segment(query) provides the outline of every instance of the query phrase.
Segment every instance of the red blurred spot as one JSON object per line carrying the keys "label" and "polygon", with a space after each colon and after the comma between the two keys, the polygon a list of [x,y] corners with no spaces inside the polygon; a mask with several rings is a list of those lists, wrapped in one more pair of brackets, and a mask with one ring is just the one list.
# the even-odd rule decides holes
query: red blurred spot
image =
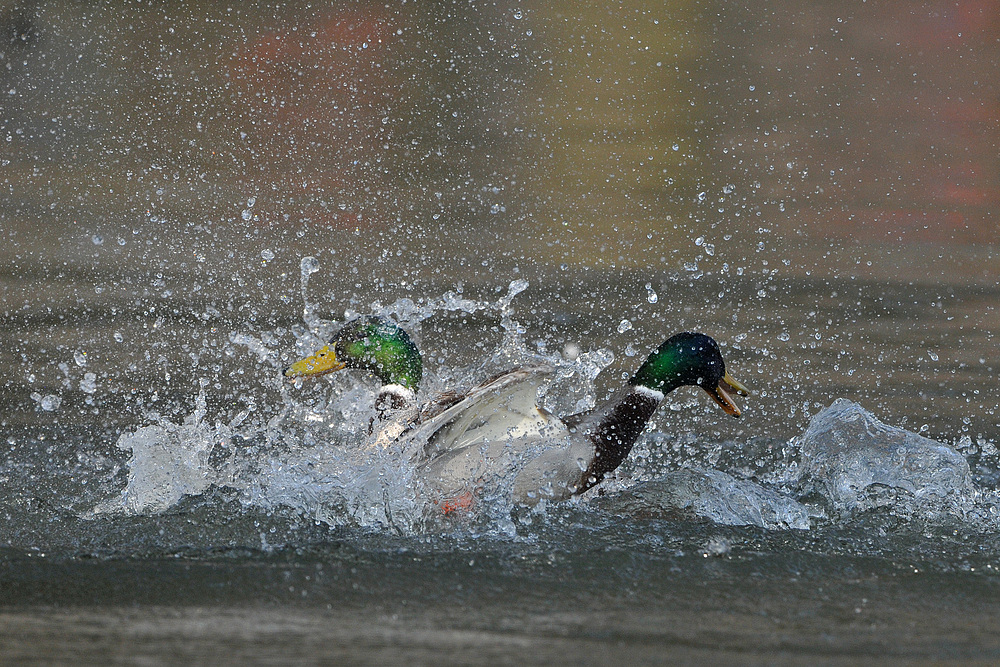
{"label": "red blurred spot", "polygon": [[352,208],[372,203],[385,180],[379,167],[386,142],[383,120],[397,102],[399,78],[390,61],[390,48],[398,44],[397,34],[384,7],[353,11],[333,11],[305,24],[294,25],[260,35],[233,59],[229,68],[234,103],[243,107],[235,115],[243,120],[233,146],[234,157],[245,166],[241,187],[252,193],[264,193],[255,212],[270,206],[260,218],[265,221],[281,220],[286,213],[343,228],[356,226],[362,218],[370,222],[371,214],[362,217]]}
{"label": "red blurred spot", "polygon": [[470,511],[474,504],[475,498],[472,492],[466,491],[454,497],[440,500],[436,502],[444,515],[449,516],[460,514],[464,514]]}

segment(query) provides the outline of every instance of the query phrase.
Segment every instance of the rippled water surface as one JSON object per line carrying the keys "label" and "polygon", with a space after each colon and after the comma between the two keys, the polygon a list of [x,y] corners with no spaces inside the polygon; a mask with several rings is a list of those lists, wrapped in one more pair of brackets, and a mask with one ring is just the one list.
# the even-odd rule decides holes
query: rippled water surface
{"label": "rippled water surface", "polygon": [[[152,8],[38,2],[1,9],[0,256],[0,610],[3,660],[495,663],[994,661],[999,657],[1000,518],[996,333],[999,329],[1000,265],[997,252],[997,7],[992,1],[967,5],[801,6],[502,4],[395,8],[361,3],[324,8],[294,3],[245,10],[217,3]],[[283,366],[320,346],[348,317],[369,312],[393,318],[410,331],[425,357],[421,396],[477,382],[514,363],[541,359],[559,370],[541,401],[560,416],[605,400],[664,338],[680,330],[703,330],[719,340],[729,371],[752,390],[737,421],[690,388],[671,393],[616,476],[579,498],[527,510],[499,494],[457,518],[428,513],[407,458],[364,448],[376,386],[362,373],[340,373],[297,386],[282,379]]]}

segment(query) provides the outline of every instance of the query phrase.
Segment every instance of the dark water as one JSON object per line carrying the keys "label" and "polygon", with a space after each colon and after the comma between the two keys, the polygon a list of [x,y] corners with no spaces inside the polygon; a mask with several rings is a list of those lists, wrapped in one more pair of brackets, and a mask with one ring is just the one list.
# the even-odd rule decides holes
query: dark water
{"label": "dark water", "polygon": [[[39,2],[2,7],[0,150],[0,433],[0,610],[4,661],[210,662],[494,663],[996,661],[1000,517],[996,338],[1000,273],[995,242],[997,206],[997,3],[727,7],[713,4],[403,6],[352,4],[334,9],[294,3],[247,9],[212,3],[150,8]],[[498,501],[471,518],[427,523],[413,500],[408,464],[356,453],[373,392],[366,377],[338,377],[297,388],[280,381],[279,369],[352,313],[384,312],[407,324],[425,354],[428,390],[481,379],[488,365],[537,355],[561,364],[568,376],[546,398],[558,412],[608,396],[653,346],[678,329],[703,329],[718,338],[732,373],[754,391],[737,422],[691,391],[673,393],[616,478],[579,500],[530,512]]]}

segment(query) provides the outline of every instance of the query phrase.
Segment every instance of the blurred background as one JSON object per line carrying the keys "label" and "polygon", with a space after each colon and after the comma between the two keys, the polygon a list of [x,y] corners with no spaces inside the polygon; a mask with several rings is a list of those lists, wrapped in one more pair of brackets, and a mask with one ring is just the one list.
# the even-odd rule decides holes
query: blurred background
{"label": "blurred background", "polygon": [[[246,393],[246,354],[232,351],[231,334],[248,331],[278,350],[294,351],[290,329],[302,320],[301,258],[319,259],[309,295],[332,320],[406,297],[419,302],[456,289],[473,298],[495,299],[513,279],[527,278],[533,286],[515,302],[516,317],[542,345],[608,346],[617,356],[607,385],[636,364],[624,348],[646,349],[677,328],[706,328],[724,342],[731,365],[758,392],[751,406],[778,437],[798,433],[811,410],[839,395],[862,399],[882,417],[951,441],[961,434],[997,437],[995,381],[998,282],[997,217],[1000,200],[1000,2],[965,2],[666,2],[430,2],[426,3],[10,2],[0,4],[0,366],[1,424],[95,423],[115,434],[151,410],[185,415],[200,381],[213,384],[214,409],[225,413]],[[420,334],[444,364],[470,358],[475,352],[444,317]],[[497,322],[476,322],[487,338]]]}
{"label": "blurred background", "polygon": [[[663,662],[666,654],[699,663],[857,663],[859,655],[930,661],[998,659],[1000,441],[997,336],[1000,331],[1000,0],[555,2],[493,0],[267,3],[160,0],[0,0],[0,623],[0,656],[54,662],[130,655],[183,664],[246,654],[248,661],[433,662]],[[705,330],[720,342],[729,371],[754,391],[733,420],[693,388],[672,392],[622,469],[589,499],[525,513],[483,502],[485,519],[432,532],[399,532],[421,512],[408,463],[349,446],[369,425],[372,380],[345,372],[298,388],[282,381],[281,368],[355,313],[396,316],[416,338],[425,359],[424,392],[482,378],[487,364],[535,354],[576,367],[550,393],[570,407],[614,392],[651,348],[679,329]],[[809,420],[840,396],[871,412],[836,410],[842,431],[806,448]],[[936,439],[947,447],[881,429],[877,420]],[[873,442],[842,442],[864,428]]]}

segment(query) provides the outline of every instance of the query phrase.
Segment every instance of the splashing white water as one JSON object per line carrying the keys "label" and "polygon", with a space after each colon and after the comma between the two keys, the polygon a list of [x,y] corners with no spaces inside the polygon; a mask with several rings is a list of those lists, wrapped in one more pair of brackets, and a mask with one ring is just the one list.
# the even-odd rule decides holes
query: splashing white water
{"label": "splashing white water", "polygon": [[[325,381],[329,391],[317,398],[315,390],[304,398],[281,379],[281,354],[247,333],[233,333],[229,340],[244,347],[267,375],[262,385],[278,390],[280,404],[277,414],[264,423],[249,418],[253,405],[227,424],[208,419],[206,384],[203,380],[192,411],[179,425],[163,418],[120,437],[116,446],[129,452],[127,485],[118,496],[96,508],[95,513],[155,514],[168,510],[187,496],[204,494],[214,487],[234,490],[243,506],[261,509],[289,508],[329,525],[357,525],[406,531],[417,529],[427,521],[426,502],[409,456],[398,448],[372,446],[369,430],[376,389],[368,377],[347,373],[335,374]],[[559,400],[551,392],[546,398],[548,407],[566,408],[563,414],[591,407],[594,402],[593,380],[614,357],[604,350],[582,354],[572,361],[555,354],[545,358],[527,351],[520,338],[525,329],[513,319],[512,299],[527,287],[526,281],[514,281],[505,295],[495,302],[477,302],[452,292],[418,303],[403,298],[387,306],[373,304],[372,313],[394,317],[409,330],[444,312],[495,313],[505,334],[497,349],[470,369],[448,369],[461,385],[472,385],[486,378],[493,368],[539,358],[554,367]],[[306,305],[305,317],[310,327],[293,330],[302,353],[309,353],[329,335],[334,325],[313,316],[316,307]],[[421,398],[446,388],[433,372],[428,372]],[[314,267],[303,265],[303,289]],[[493,487],[502,488],[501,479]]]}
{"label": "splashing white water", "polygon": [[[332,526],[353,525],[406,532],[425,530],[441,517],[430,514],[414,459],[400,446],[374,447],[369,433],[376,386],[361,374],[336,373],[308,390],[290,388],[281,375],[283,356],[273,336],[232,333],[229,341],[245,348],[260,370],[258,386],[279,398],[266,420],[249,397],[247,407],[226,423],[209,419],[207,381],[203,379],[191,413],[178,424],[163,418],[118,438],[118,447],[129,452],[127,484],[120,494],[96,508],[95,513],[157,514],[176,506],[184,497],[206,494],[216,487],[230,490],[246,508],[269,511],[287,508]],[[775,460],[761,479],[741,479],[719,470],[687,471],[643,469],[643,465],[626,465],[604,489],[612,495],[625,492],[621,502],[667,508],[678,507],[720,523],[748,523],[771,529],[807,528],[812,518],[847,520],[862,512],[890,508],[896,517],[957,520],[991,531],[997,524],[998,494],[974,487],[964,457],[946,446],[886,425],[854,403],[840,401],[815,417],[807,432],[779,449],[795,453],[792,459]],[[503,335],[496,347],[467,368],[427,368],[419,398],[425,400],[439,391],[474,385],[497,372],[535,359],[554,368],[550,384],[540,387],[539,404],[561,417],[595,407],[594,379],[615,359],[609,350],[547,355],[529,350],[522,340],[525,330],[514,318],[513,299],[528,287],[519,279],[495,302],[479,302],[453,292],[422,300],[400,299],[388,305],[373,303],[369,312],[395,319],[412,332],[429,319],[456,312],[496,318]],[[327,340],[338,324],[316,317],[316,305],[304,308],[305,325],[293,328],[299,355],[310,353]],[[493,494],[478,504],[497,532],[510,532],[509,504],[501,497],[508,484],[502,474],[482,485]],[[653,459],[653,448],[663,448],[663,433],[640,442],[632,459]],[[303,294],[315,266],[303,264]],[[818,495],[825,499],[819,508],[807,498]],[[716,465],[718,451],[704,463]]]}

